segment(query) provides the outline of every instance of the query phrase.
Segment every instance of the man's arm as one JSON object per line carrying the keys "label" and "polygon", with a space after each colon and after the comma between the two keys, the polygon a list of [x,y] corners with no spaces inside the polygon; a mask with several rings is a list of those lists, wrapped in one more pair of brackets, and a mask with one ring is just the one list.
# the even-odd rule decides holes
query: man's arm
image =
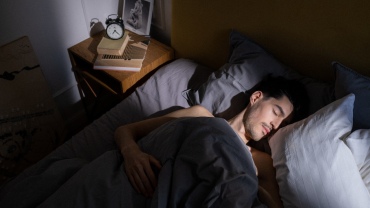
{"label": "man's arm", "polygon": [[157,180],[152,168],[152,165],[159,169],[161,168],[160,162],[152,156],[141,151],[136,141],[143,137],[155,129],[167,122],[174,119],[173,117],[159,117],[157,118],[153,118],[130,124],[119,127],[116,129],[114,137],[116,142],[125,161],[124,166],[126,174],[135,190],[140,193],[147,197],[152,195],[157,184]]}
{"label": "man's arm", "polygon": [[283,207],[283,205],[279,193],[279,189],[278,184],[276,180],[276,172],[272,162],[272,158],[267,153],[251,148],[252,157],[257,168],[258,174],[257,173],[259,184],[259,190],[258,195],[260,199],[263,203],[269,207]]}
{"label": "man's arm", "polygon": [[171,120],[182,117],[202,117],[200,116],[209,117],[214,117],[208,110],[201,106],[197,105],[187,108],[178,110],[170,113],[163,116],[144,120],[138,122],[125,125],[121,126],[116,129],[114,137],[116,142],[118,146],[121,151],[121,153],[128,149],[133,148],[138,148],[136,142],[140,139],[148,134],[155,129]]}
{"label": "man's arm", "polygon": [[159,169],[161,168],[160,162],[152,156],[142,152],[136,142],[140,139],[148,134],[155,129],[172,120],[181,117],[198,117],[202,116],[211,117],[213,116],[208,110],[201,106],[194,106],[189,108],[178,110],[161,117],[153,118],[121,126],[116,129],[114,137],[117,144],[125,161],[125,170],[128,177],[135,190],[144,195],[145,196],[151,196],[157,184],[157,180],[152,168],[152,165]]}

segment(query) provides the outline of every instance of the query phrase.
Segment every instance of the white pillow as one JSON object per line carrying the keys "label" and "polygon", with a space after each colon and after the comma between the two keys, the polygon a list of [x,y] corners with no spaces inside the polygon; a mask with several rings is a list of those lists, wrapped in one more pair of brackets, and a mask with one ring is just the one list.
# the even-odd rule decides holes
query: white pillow
{"label": "white pillow", "polygon": [[341,139],[349,135],[352,127],[353,114],[354,94],[349,95],[326,106],[307,118],[280,129],[269,141],[272,154],[273,164],[276,169],[276,177],[279,185],[281,197],[285,207],[316,207],[329,208],[370,207],[370,195],[361,177],[352,153],[346,145]]}
{"label": "white pillow", "polygon": [[370,193],[370,129],[360,129],[351,133],[345,140],[345,142],[351,151],[357,164],[358,168],[366,186]]}

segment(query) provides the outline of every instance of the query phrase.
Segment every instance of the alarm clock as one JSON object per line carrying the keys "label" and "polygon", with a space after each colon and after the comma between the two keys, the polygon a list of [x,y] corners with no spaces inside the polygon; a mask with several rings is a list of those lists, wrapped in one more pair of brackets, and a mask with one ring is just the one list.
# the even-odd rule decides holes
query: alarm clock
{"label": "alarm clock", "polygon": [[113,15],[109,15],[106,21],[106,34],[108,38],[115,40],[117,40],[123,37],[125,30],[125,29],[122,18],[117,15],[116,16],[116,18],[111,18],[109,17],[116,14],[112,14]]}

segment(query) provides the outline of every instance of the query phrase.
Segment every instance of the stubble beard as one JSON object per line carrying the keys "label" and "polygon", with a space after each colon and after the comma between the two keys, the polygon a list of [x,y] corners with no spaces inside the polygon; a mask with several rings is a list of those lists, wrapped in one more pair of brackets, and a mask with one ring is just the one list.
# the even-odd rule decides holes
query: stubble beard
{"label": "stubble beard", "polygon": [[261,139],[262,138],[258,137],[256,133],[253,129],[253,125],[252,121],[254,117],[253,115],[254,115],[256,107],[254,104],[253,106],[249,106],[249,108],[247,108],[245,113],[243,117],[243,124],[245,128],[245,135],[248,140],[252,140],[250,139],[257,141]]}

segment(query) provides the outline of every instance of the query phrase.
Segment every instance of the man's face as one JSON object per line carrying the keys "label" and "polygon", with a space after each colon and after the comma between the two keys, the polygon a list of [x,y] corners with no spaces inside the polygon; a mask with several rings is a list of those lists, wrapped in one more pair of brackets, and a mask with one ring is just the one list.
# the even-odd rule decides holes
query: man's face
{"label": "man's face", "polygon": [[292,113],[293,109],[293,105],[285,95],[279,99],[271,98],[264,98],[262,92],[258,91],[253,93],[250,99],[250,105],[245,114],[243,120],[246,132],[246,137],[253,140],[258,141],[263,138],[267,136],[278,129],[283,121]]}

